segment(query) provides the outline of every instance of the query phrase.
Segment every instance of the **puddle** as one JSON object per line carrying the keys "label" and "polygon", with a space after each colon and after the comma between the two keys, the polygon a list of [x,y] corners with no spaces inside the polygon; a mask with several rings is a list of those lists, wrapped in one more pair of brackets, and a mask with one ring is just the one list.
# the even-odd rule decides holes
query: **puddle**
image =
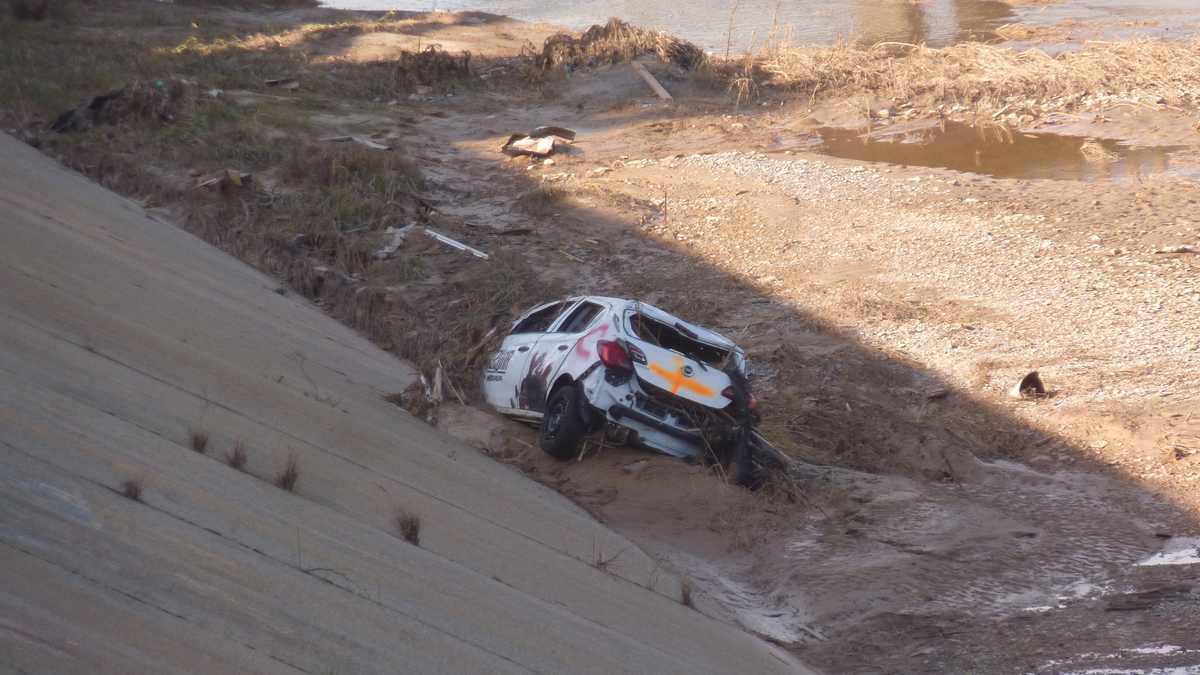
{"label": "puddle", "polygon": [[996,0],[789,0],[698,0],[686,3],[657,0],[323,0],[327,6],[350,9],[427,11],[434,10],[478,10],[526,20],[554,23],[578,30],[615,16],[635,24],[664,30],[695,42],[706,50],[723,54],[728,47],[736,54],[761,44],[772,32],[793,44],[829,44],[841,41],[869,45],[884,41],[896,41],[940,47],[964,41],[993,39],[995,29],[1010,22],[1050,26],[1064,19],[1130,26],[1125,33],[1182,36],[1193,30],[1200,13],[1195,0],[1081,0],[1068,3],[1013,5]]}
{"label": "puddle", "polygon": [[1080,180],[1088,181],[1133,178],[1169,170],[1172,147],[1136,147],[1109,140],[1090,140],[1082,137],[1014,132],[1000,127],[977,127],[956,123],[947,123],[944,128],[932,127],[907,132],[883,131],[867,137],[865,131],[833,128],[818,129],[819,140],[810,149],[821,154],[847,159],[900,165],[950,169],[1002,178]]}

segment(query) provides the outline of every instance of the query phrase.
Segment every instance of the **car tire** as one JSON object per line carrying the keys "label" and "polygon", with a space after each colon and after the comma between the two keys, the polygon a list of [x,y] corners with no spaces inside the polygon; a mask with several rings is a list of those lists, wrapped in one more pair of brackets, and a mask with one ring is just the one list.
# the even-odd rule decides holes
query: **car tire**
{"label": "car tire", "polygon": [[758,491],[769,481],[770,472],[764,461],[763,453],[759,452],[756,441],[748,434],[743,434],[734,447],[730,464],[732,476],[735,483],[751,491]]}
{"label": "car tire", "polygon": [[566,385],[560,387],[553,392],[547,404],[540,428],[539,443],[544,452],[558,460],[568,460],[576,457],[587,431],[586,424],[579,413],[579,389],[573,385]]}

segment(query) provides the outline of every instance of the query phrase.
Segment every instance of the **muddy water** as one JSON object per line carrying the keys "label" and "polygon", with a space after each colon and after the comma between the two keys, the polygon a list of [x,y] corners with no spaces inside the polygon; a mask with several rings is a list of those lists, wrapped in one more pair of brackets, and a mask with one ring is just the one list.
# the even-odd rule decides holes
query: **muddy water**
{"label": "muddy water", "polygon": [[1014,132],[998,127],[981,128],[951,123],[942,128],[934,127],[903,134],[867,135],[865,131],[829,128],[816,130],[820,138],[813,149],[822,154],[854,160],[936,168],[944,168],[1004,178],[1075,180],[1099,180],[1133,178],[1169,170],[1172,147],[1133,147],[1109,140],[1089,140],[1081,137]]}
{"label": "muddy water", "polygon": [[840,40],[865,44],[894,41],[942,46],[965,40],[990,39],[992,30],[1006,23],[1052,24],[1067,19],[1105,24],[1123,29],[1131,33],[1192,33],[1200,19],[1200,0],[1075,0],[1049,5],[1012,6],[997,0],[732,0],[572,0],[324,0],[327,5],[340,8],[380,10],[480,10],[527,20],[550,22],[578,29],[616,16],[640,25],[659,28],[691,40],[708,50],[722,54],[728,47],[738,53],[761,43],[772,31],[797,44],[829,44]]}

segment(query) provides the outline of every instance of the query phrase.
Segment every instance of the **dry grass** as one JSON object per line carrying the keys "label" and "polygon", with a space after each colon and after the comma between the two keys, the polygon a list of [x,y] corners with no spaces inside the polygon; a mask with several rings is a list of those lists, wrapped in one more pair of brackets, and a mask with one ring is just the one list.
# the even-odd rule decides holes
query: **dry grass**
{"label": "dry grass", "polygon": [[299,460],[296,454],[292,453],[288,457],[284,468],[277,474],[274,482],[277,487],[290,492],[293,491],[298,481],[300,474]]}
{"label": "dry grass", "polygon": [[694,589],[693,583],[690,577],[684,576],[680,578],[680,591],[681,595],[680,602],[686,607],[695,608],[693,595]]}
{"label": "dry grass", "polygon": [[999,109],[1014,99],[1044,100],[1060,97],[1079,97],[1089,93],[1140,91],[1159,94],[1169,99],[1195,95],[1200,86],[1200,40],[1187,43],[1147,40],[1092,44],[1079,51],[1049,56],[1038,50],[1020,51],[977,43],[965,43],[941,49],[886,43],[865,49],[848,46],[796,48],[774,45],[755,57],[754,70],[758,81],[803,92],[814,97],[847,97],[864,94],[894,101],[922,100],[926,103],[954,103],[982,109]]}
{"label": "dry grass", "polygon": [[243,470],[248,460],[248,453],[244,442],[238,440],[226,456],[226,463],[231,467],[238,470]]}
{"label": "dry grass", "polygon": [[127,498],[136,501],[141,501],[143,489],[143,483],[141,479],[128,479],[121,484],[121,494]]}
{"label": "dry grass", "polygon": [[578,36],[563,33],[552,36],[545,41],[541,53],[533,58],[538,66],[544,70],[567,66],[576,67],[627,62],[647,54],[654,54],[663,61],[685,69],[696,69],[707,63],[707,57],[702,50],[692,44],[661,32],[637,28],[615,18],[603,25],[594,25]]}
{"label": "dry grass", "polygon": [[396,518],[396,528],[402,538],[409,543],[415,546],[420,546],[420,536],[421,522],[419,517],[402,509],[398,514]]}
{"label": "dry grass", "polygon": [[552,186],[542,185],[519,195],[514,204],[515,208],[527,214],[537,217],[546,217],[554,214],[563,204],[568,194],[563,188]]}
{"label": "dry grass", "polygon": [[207,452],[209,437],[208,433],[202,430],[192,429],[189,433],[190,448],[197,453],[203,454]]}

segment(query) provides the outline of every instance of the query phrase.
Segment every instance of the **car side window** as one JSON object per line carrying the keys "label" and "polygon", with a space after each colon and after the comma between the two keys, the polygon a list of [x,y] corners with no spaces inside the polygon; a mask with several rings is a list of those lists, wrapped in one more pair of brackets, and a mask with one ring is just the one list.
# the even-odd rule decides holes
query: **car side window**
{"label": "car side window", "polygon": [[556,333],[576,333],[583,332],[595,319],[603,310],[602,306],[589,302],[583,302],[570,313]]}
{"label": "car side window", "polygon": [[546,331],[568,304],[567,302],[558,302],[537,311],[527,317],[514,327],[512,334],[542,333]]}

